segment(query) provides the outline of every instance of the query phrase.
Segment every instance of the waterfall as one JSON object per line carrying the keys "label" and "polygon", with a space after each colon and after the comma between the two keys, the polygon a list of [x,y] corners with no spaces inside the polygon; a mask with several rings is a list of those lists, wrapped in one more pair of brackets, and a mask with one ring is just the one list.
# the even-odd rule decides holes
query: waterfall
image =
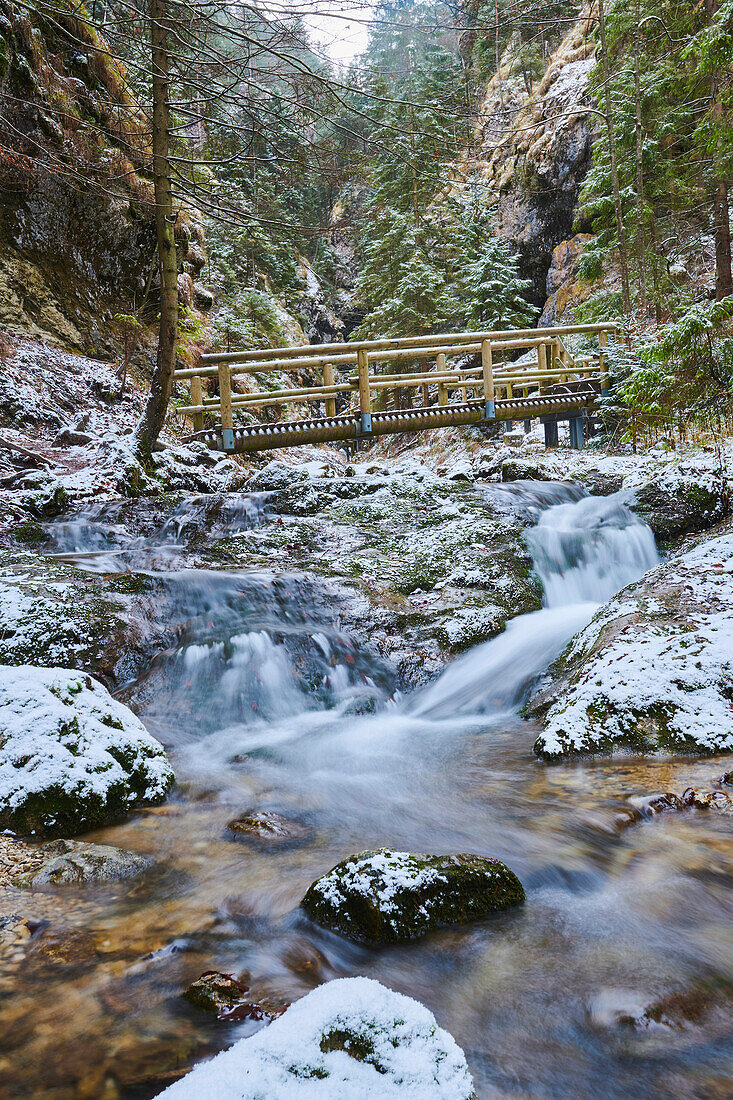
{"label": "waterfall", "polygon": [[544,609],[511,620],[503,634],[475,648],[448,667],[436,682],[407,702],[406,709],[413,715],[436,719],[458,714],[497,712],[517,706],[534,679],[557,657],[571,636],[589,622],[599,605],[627,584],[639,577],[659,561],[652,530],[629,510],[618,493],[607,497],[567,498],[540,511],[547,494],[540,495],[537,524],[528,531],[527,542],[544,589]]}

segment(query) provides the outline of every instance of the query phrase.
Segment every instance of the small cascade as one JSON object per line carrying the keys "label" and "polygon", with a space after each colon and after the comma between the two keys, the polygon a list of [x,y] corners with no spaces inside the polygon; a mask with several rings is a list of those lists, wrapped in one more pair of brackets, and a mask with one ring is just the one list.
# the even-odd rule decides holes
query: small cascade
{"label": "small cascade", "polygon": [[[448,667],[440,678],[406,704],[410,713],[433,719],[456,714],[498,712],[518,706],[530,685],[560,653],[570,637],[588,623],[600,604],[659,562],[652,530],[629,510],[618,493],[608,497],[578,497],[576,489],[556,485],[540,488],[533,500],[526,482],[520,491],[524,496],[523,503],[538,510],[537,524],[526,533],[535,568],[543,584],[545,609],[512,619],[503,634],[479,646]],[[541,508],[547,499],[554,500],[550,507]]]}
{"label": "small cascade", "polygon": [[[108,502],[91,506],[65,519],[48,524],[46,529],[51,541],[49,553],[91,571],[160,570],[180,568],[180,551],[190,548],[198,538],[217,539],[255,528],[268,518],[270,493],[247,494],[212,494],[187,497],[164,521],[154,514],[140,524],[140,515],[135,516],[138,533],[129,530],[127,524],[132,517],[132,502]],[[138,511],[144,511],[144,502]]]}
{"label": "small cascade", "polygon": [[[167,643],[161,644],[143,678],[127,687],[125,696],[133,700],[148,725],[168,744],[178,746],[222,730],[258,728],[310,712],[347,708],[353,713],[369,711],[384,703],[396,688],[389,668],[334,626],[332,612],[322,590],[304,578],[258,573],[243,575],[203,570],[159,574],[155,599],[147,609],[147,632]],[[223,749],[226,760],[231,754],[231,736]]]}
{"label": "small cascade", "polygon": [[543,582],[546,607],[557,608],[585,602],[602,603],[626,585],[635,580],[659,561],[652,530],[630,511],[620,493],[605,497],[585,497],[579,500],[557,504],[541,513],[535,526],[528,531],[527,539],[535,567]]}

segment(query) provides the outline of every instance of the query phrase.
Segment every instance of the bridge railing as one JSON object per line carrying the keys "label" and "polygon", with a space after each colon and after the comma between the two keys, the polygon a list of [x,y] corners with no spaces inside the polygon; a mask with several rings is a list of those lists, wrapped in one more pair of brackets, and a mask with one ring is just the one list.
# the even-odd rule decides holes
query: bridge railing
{"label": "bridge railing", "polygon": [[[390,400],[395,408],[413,406],[410,391],[418,391],[422,408],[481,402],[485,419],[495,418],[498,403],[544,393],[554,387],[593,381],[602,391],[608,386],[605,350],[609,338],[618,329],[614,322],[538,329],[457,333],[366,341],[355,344],[312,345],[233,352],[213,352],[202,355],[198,366],[175,371],[175,379],[190,381],[191,403],[177,410],[192,416],[195,432],[202,432],[207,414],[218,418],[225,450],[233,447],[234,414],[293,403],[322,404],[327,418],[336,416],[338,396],[349,395],[346,412],[360,417],[362,433],[371,432],[373,413],[388,409]],[[320,381],[267,392],[237,392],[234,381],[241,375],[293,372],[310,370],[320,375]],[[566,345],[565,337],[577,335],[596,339],[598,349],[575,358]],[[518,351],[535,352],[531,362],[513,363],[510,357]],[[204,392],[204,378],[218,379],[218,393],[210,396]],[[418,361],[420,369],[401,371],[395,367],[402,360]],[[481,365],[448,364],[455,357],[479,359]]]}

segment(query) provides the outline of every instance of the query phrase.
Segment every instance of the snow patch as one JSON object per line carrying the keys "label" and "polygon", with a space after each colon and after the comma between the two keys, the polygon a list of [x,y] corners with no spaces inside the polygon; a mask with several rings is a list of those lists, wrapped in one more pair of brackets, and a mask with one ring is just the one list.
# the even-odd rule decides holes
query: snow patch
{"label": "snow patch", "polygon": [[420,1003],[364,977],[338,979],[320,986],[290,1007],[285,1014],[254,1036],[243,1039],[210,1061],[199,1065],[185,1078],[158,1094],[173,1100],[309,1100],[459,1100],[470,1100],[474,1090],[464,1055],[452,1037],[437,1025],[432,1013]]}

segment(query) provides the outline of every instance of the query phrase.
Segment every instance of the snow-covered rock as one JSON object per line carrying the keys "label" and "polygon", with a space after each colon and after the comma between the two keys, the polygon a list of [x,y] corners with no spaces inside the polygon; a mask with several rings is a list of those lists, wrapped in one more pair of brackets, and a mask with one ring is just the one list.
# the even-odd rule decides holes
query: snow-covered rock
{"label": "snow-covered rock", "polygon": [[733,528],[713,538],[706,538],[654,568],[603,606],[588,626],[576,636],[552,668],[552,682],[531,701],[526,713],[543,719],[544,728],[535,745],[535,752],[548,759],[576,753],[608,752],[621,745],[644,751],[695,751],[703,754],[733,750]]}
{"label": "snow-covered rock", "polygon": [[475,1093],[464,1055],[452,1037],[438,1026],[431,1012],[417,1001],[390,990],[370,978],[358,977],[328,981],[291,1006],[280,1018],[252,1037],[244,1038],[212,1060],[196,1066],[190,1074],[158,1095],[174,1100],[370,1100],[472,1100]]}
{"label": "snow-covered rock", "polygon": [[401,942],[421,938],[434,928],[485,919],[489,914],[523,903],[525,896],[522,885],[511,870],[499,861],[469,854],[440,856],[381,850],[361,852],[346,859],[311,885],[302,902],[303,909],[317,922],[356,941],[373,944]]}
{"label": "snow-covered rock", "polygon": [[175,779],[161,744],[150,735],[136,716],[110,695],[102,685],[80,671],[58,668],[0,666],[0,826],[20,833],[75,834],[109,822],[138,805],[161,802]]}
{"label": "snow-covered rock", "polygon": [[127,613],[134,594],[152,589],[151,578],[130,572],[112,580],[101,574],[91,575],[63,562],[29,552],[0,551],[0,664],[15,665],[32,664],[79,668],[89,672],[110,668],[120,659],[128,659],[133,648]]}

